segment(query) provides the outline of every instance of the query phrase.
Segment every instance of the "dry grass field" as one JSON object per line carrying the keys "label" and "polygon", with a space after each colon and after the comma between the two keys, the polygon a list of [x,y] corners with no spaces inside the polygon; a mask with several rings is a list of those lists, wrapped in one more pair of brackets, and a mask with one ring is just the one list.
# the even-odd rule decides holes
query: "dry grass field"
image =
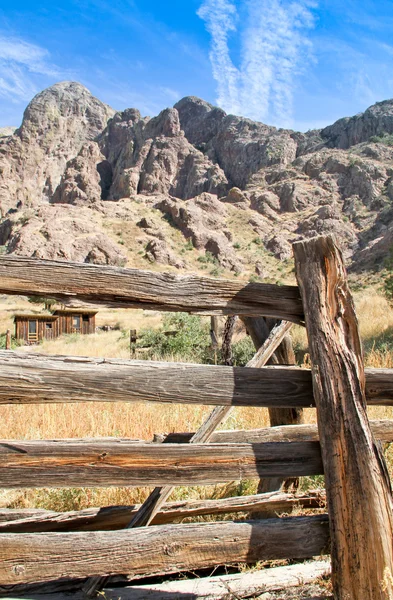
{"label": "dry grass field", "polygon": [[[71,405],[0,406],[0,439],[37,439],[115,436],[151,440],[154,433],[195,430],[210,411],[210,407],[178,405],[110,403],[84,403]],[[18,351],[32,351],[48,354],[98,356],[129,358],[129,341],[126,333],[130,329],[158,328],[162,321],[162,314],[151,312],[101,309],[97,316],[97,326],[108,325],[119,329],[87,336],[67,336],[32,347],[21,346]],[[99,489],[27,490],[0,491],[0,507],[41,507],[56,510],[68,510],[112,504],[128,504],[142,501],[148,493],[147,489],[123,488]],[[374,288],[354,294],[365,351],[366,366],[393,368],[393,310],[382,295]],[[227,485],[189,488],[176,488],[173,499],[208,497],[216,497],[241,493],[252,493],[256,487],[256,482],[232,482]],[[242,408],[235,409],[223,427],[245,429],[268,426],[267,409]],[[18,297],[0,299],[0,334],[9,328],[13,331],[12,316],[14,312],[40,312],[40,306],[29,304],[26,299]],[[292,336],[301,362],[307,365],[307,352],[305,330],[294,326]],[[372,407],[369,415],[374,418],[393,418],[393,409],[384,407]],[[388,447],[386,453],[389,467],[393,474],[393,455]],[[306,412],[306,421],[315,422],[315,411],[309,408]],[[181,356],[165,356],[166,360],[182,360]],[[245,334],[239,331],[236,338]]]}

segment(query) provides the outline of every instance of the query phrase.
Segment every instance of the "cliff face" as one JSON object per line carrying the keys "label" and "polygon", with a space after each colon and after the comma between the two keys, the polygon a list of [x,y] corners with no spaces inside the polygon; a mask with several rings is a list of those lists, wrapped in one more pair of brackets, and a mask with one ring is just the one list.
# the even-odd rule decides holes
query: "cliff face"
{"label": "cliff face", "polygon": [[32,256],[112,264],[166,264],[175,269],[211,269],[213,274],[229,271],[246,276],[276,278],[279,261],[286,261],[290,256],[290,244],[295,240],[329,232],[338,236],[354,269],[379,268],[393,240],[393,101],[379,102],[360,115],[340,120],[325,129],[302,133],[279,129],[231,115],[195,97],[186,97],[154,118],[142,117],[136,108],[117,113],[91,95],[88,90],[78,83],[62,82],[38,94],[26,109],[21,127],[15,131],[6,128],[0,132],[0,241],[4,251]]}

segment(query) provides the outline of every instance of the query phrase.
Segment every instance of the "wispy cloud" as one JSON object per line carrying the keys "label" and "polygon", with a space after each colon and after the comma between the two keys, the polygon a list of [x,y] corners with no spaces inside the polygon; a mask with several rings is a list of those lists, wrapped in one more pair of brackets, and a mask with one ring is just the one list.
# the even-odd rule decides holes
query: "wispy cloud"
{"label": "wispy cloud", "polygon": [[176,90],[169,87],[163,86],[159,86],[159,90],[168,100],[172,102],[176,102],[181,98],[181,94]]}
{"label": "wispy cloud", "polygon": [[212,39],[212,44],[210,56],[213,71],[213,75],[217,83],[217,102],[221,107],[230,112],[238,113],[241,109],[239,84],[240,78],[240,73],[231,60],[228,43],[228,38],[231,32],[236,32],[236,21],[237,13],[236,6],[228,0],[205,0],[198,11],[197,15],[205,21],[207,29],[211,35]]}
{"label": "wispy cloud", "polygon": [[0,33],[0,96],[14,102],[30,100],[33,95],[37,92],[34,75],[40,75],[57,78],[61,76],[59,69],[50,62],[49,52],[43,48],[19,38],[7,36]]}
{"label": "wispy cloud", "polygon": [[312,10],[316,5],[312,0],[296,0],[289,2],[282,0],[248,0],[244,3],[246,18],[239,35],[240,43],[240,63],[237,68],[231,59],[229,36],[237,31],[237,9],[235,4],[226,0],[205,0],[197,13],[205,22],[212,39],[210,56],[214,77],[217,83],[217,103],[229,112],[240,114],[259,120],[269,121],[284,127],[291,126],[293,94],[296,78],[301,72],[306,59],[311,57],[311,45],[306,32],[314,25]]}

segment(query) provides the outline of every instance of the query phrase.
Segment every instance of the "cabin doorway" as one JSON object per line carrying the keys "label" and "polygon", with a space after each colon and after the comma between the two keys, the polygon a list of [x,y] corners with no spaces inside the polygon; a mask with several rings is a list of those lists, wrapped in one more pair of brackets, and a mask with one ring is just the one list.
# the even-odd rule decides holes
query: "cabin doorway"
{"label": "cabin doorway", "polygon": [[31,342],[37,342],[38,340],[38,324],[37,320],[29,320],[28,323],[28,341]]}
{"label": "cabin doorway", "polygon": [[73,315],[72,318],[72,333],[80,333],[81,329],[81,316],[79,315]]}

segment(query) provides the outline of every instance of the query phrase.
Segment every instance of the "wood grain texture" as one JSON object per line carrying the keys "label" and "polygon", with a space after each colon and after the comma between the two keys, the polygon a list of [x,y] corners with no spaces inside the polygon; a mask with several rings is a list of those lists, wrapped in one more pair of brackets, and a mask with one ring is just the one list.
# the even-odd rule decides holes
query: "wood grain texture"
{"label": "wood grain texture", "polygon": [[[84,509],[80,511],[59,512],[36,509],[0,509],[0,533],[28,533],[37,532],[62,531],[116,530],[126,528],[131,517],[135,516],[141,505],[132,506],[114,506]],[[325,506],[325,496],[323,490],[312,490],[304,494],[293,494],[281,492],[272,492],[258,495],[233,497],[214,500],[179,501],[166,503],[154,517],[151,524],[158,525],[171,523],[188,518],[194,518],[207,515],[217,515],[244,512],[273,512],[280,511],[289,512],[294,508],[320,508]]]}
{"label": "wood grain texture", "polygon": [[[118,587],[106,586],[101,595],[104,600],[234,600],[238,598],[257,598],[262,593],[273,592],[290,587],[295,587],[314,582],[317,578],[330,573],[330,564],[328,560],[319,560],[285,566],[275,567],[228,575],[182,579],[160,583],[137,584],[124,587]],[[42,593],[24,591],[7,596],[7,600],[13,599],[36,600],[86,600],[86,596],[83,591],[46,593],[50,586],[41,584]],[[308,600],[328,600],[327,595],[322,598],[308,598]]]}
{"label": "wood grain texture", "polygon": [[[301,424],[299,425],[290,425],[248,430],[224,430],[215,432],[210,441],[213,443],[253,443],[270,442],[319,441],[319,437],[317,425],[311,424]],[[383,443],[389,443],[393,442],[393,421],[389,420],[371,420],[370,425],[374,436]],[[154,441],[165,441],[168,443],[187,443],[193,434],[189,433],[174,432],[169,434],[155,434]]]}
{"label": "wood grain texture", "polygon": [[172,573],[224,564],[252,563],[261,560],[292,558],[301,559],[323,554],[328,545],[329,537],[328,519],[326,514],[308,517],[294,517],[261,521],[205,523],[181,525],[167,525],[111,532],[0,534],[0,586],[44,582],[64,578],[79,578],[123,574],[136,578],[146,575]]}
{"label": "wood grain texture", "polygon": [[352,296],[348,287],[342,256],[332,237],[324,237],[296,243],[294,247],[296,273],[303,300],[312,366],[312,373],[325,475],[332,541],[332,569],[335,600],[386,600],[393,598],[393,532],[392,497],[389,477],[382,453],[377,446],[370,429],[366,409],[365,378],[362,350]]}
{"label": "wood grain texture", "polygon": [[159,444],[142,444],[124,441],[85,442],[80,440],[36,441],[2,441],[0,443],[0,488],[11,488],[113,486],[206,485],[212,483],[266,476],[309,475],[322,474],[322,466],[319,444],[315,442],[287,442],[260,444],[165,444],[165,452]]}
{"label": "wood grain texture", "polygon": [[[76,357],[47,356],[2,350],[0,354],[0,404],[29,403],[81,402],[85,401],[168,402],[228,406],[297,407],[314,406],[311,372],[302,368],[277,366],[260,368],[232,367],[179,363]],[[393,370],[368,369],[366,373],[366,392],[368,404],[393,405]]]}
{"label": "wood grain texture", "polygon": [[222,315],[266,315],[301,323],[303,319],[303,310],[298,288],[294,286],[281,286],[259,283],[247,283],[196,276],[181,276],[170,273],[161,273],[132,269],[56,261],[39,260],[30,258],[2,256],[0,260],[0,293],[30,296],[45,296],[58,299],[65,303],[78,301],[115,307],[139,308],[166,311],[178,311]]}
{"label": "wood grain texture", "polygon": [[246,368],[191,364],[92,358],[46,356],[0,350],[0,404],[19,403],[94,401],[145,401],[191,403],[227,406],[283,404],[288,405],[299,403],[311,405],[313,401],[310,373],[301,369],[287,370]]}

